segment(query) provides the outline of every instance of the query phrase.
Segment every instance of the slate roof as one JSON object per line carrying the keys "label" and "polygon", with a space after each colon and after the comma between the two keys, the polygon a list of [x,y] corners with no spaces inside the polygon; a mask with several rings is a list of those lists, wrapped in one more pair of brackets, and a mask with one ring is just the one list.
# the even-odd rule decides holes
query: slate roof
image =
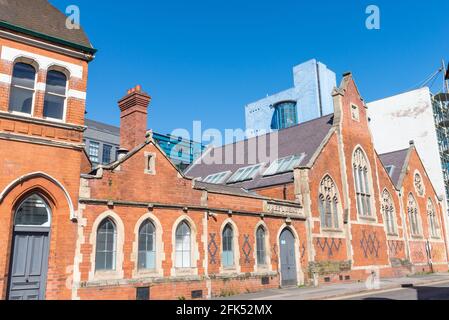
{"label": "slate roof", "polygon": [[89,128],[95,129],[103,132],[112,134],[118,136],[120,136],[120,128],[116,126],[111,125],[96,121],[88,119],[85,119],[85,125]]}
{"label": "slate roof", "polygon": [[82,28],[78,29],[68,29],[66,26],[66,15],[53,6],[46,0],[0,0],[0,24],[3,22],[13,26],[18,27],[47,36],[59,39],[93,50],[91,43]]}
{"label": "slate roof", "polygon": [[[268,177],[263,177],[261,173],[274,161],[292,155],[304,155],[300,165],[306,165],[312,157],[332,127],[333,121],[333,115],[329,115],[316,119],[282,130],[257,137],[251,138],[231,144],[215,148],[210,151],[210,156],[213,157],[221,154],[222,164],[207,164],[202,161],[205,157],[208,157],[208,152],[206,151],[200,161],[194,163],[184,172],[187,176],[204,179],[211,174],[228,171],[235,173],[238,169],[257,163],[264,163],[264,167],[258,175],[252,180],[231,185],[249,190],[263,187],[291,182],[293,181],[293,172],[284,173]],[[249,161],[248,150],[252,150],[248,146],[256,146],[261,145],[264,140],[266,141],[266,149],[254,152],[256,161]],[[274,152],[275,148],[270,149],[270,139],[276,137],[277,153]],[[233,164],[226,164],[225,159],[232,153],[234,157]],[[242,155],[241,149],[243,151],[242,164],[236,164],[236,154]],[[264,156],[269,157],[269,159],[263,159]]]}
{"label": "slate roof", "polygon": [[381,161],[386,168],[390,166],[394,167],[392,172],[391,172],[390,176],[395,186],[397,186],[400,178],[401,173],[408,155],[409,149],[403,149],[405,150],[392,151],[394,152],[387,153],[380,155],[379,156]]}

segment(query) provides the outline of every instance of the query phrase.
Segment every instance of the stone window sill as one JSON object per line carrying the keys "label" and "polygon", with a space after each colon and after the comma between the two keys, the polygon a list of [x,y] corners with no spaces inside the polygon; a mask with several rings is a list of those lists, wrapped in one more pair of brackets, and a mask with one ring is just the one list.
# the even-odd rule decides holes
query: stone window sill
{"label": "stone window sill", "polygon": [[196,267],[184,268],[175,267],[174,270],[174,275],[177,276],[184,276],[193,275],[197,275],[198,271],[198,270]]}
{"label": "stone window sill", "polygon": [[423,238],[423,236],[421,235],[411,235],[412,238],[418,240],[422,240]]}
{"label": "stone window sill", "polygon": [[159,277],[161,276],[161,272],[159,270],[155,269],[150,269],[146,270],[139,270],[135,273],[135,277],[138,278],[142,278],[142,277],[146,278],[150,278]]}
{"label": "stone window sill", "polygon": [[370,216],[363,216],[359,215],[359,218],[360,220],[364,220],[370,222],[375,222],[378,220],[374,217]]}
{"label": "stone window sill", "polygon": [[112,280],[121,279],[122,277],[121,273],[119,271],[113,270],[109,270],[105,271],[95,271],[92,281],[105,280]]}
{"label": "stone window sill", "polygon": [[343,230],[338,228],[322,228],[322,232],[335,233],[343,233]]}
{"label": "stone window sill", "polygon": [[394,237],[399,237],[399,234],[397,233],[387,233],[387,236]]}

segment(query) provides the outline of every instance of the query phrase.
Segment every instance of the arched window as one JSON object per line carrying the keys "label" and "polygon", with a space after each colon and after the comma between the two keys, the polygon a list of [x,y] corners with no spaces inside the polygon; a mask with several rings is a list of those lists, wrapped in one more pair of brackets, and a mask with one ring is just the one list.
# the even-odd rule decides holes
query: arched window
{"label": "arched window", "polygon": [[358,148],[354,153],[353,162],[353,171],[355,183],[356,196],[357,200],[357,209],[359,215],[367,217],[372,216],[371,199],[371,186],[369,178],[370,174],[368,162],[366,157],[362,149]]}
{"label": "arched window", "polygon": [[298,123],[296,102],[292,101],[287,102],[283,102],[279,103],[274,106],[275,111],[274,112],[271,125],[271,129],[278,130],[290,127]]}
{"label": "arched window", "polygon": [[395,212],[392,198],[390,194],[387,190],[384,190],[382,194],[382,206],[381,204],[382,212],[384,217],[387,230],[388,235],[389,234],[396,234]]}
{"label": "arched window", "polygon": [[439,231],[439,225],[435,210],[433,203],[430,198],[429,200],[428,198],[427,209],[427,216],[428,214],[430,233],[431,237],[437,238],[440,236]]}
{"label": "arched window", "polygon": [[261,226],[257,229],[256,234],[256,240],[257,260],[257,264],[262,266],[267,264],[266,263],[266,247],[265,240],[266,238],[265,229]]}
{"label": "arched window", "polygon": [[14,65],[12,77],[10,96],[9,105],[9,111],[22,113],[31,115],[34,97],[36,77],[36,70],[32,65],[20,62],[19,62]]}
{"label": "arched window", "polygon": [[419,218],[419,213],[416,201],[412,194],[410,194],[408,198],[408,203],[407,210],[409,218],[410,224],[410,230],[412,235],[420,235]]}
{"label": "arched window", "polygon": [[339,203],[338,194],[337,189],[334,182],[330,176],[325,176],[320,184],[319,195],[319,206],[321,221],[322,228],[333,229],[339,229],[339,209],[338,211]]}
{"label": "arched window", "polygon": [[44,103],[44,117],[49,118],[61,120],[65,119],[64,118],[64,114],[66,97],[67,83],[67,78],[65,74],[61,72],[53,70],[49,70],[47,74],[46,87]]}
{"label": "arched window", "polygon": [[415,189],[419,196],[423,197],[425,192],[425,191],[421,176],[418,172],[416,172],[414,178],[414,183]]}
{"label": "arched window", "polygon": [[191,231],[190,227],[186,221],[184,221],[176,228],[176,235],[175,266],[178,268],[191,268]]}
{"label": "arched window", "polygon": [[49,227],[51,222],[50,210],[48,206],[44,200],[40,196],[33,194],[24,200],[20,205],[16,211],[14,224],[17,226],[32,226]]}
{"label": "arched window", "polygon": [[109,218],[104,219],[98,227],[97,233],[96,244],[96,253],[95,266],[97,271],[115,270],[116,266],[116,248],[117,236],[115,223]]}
{"label": "arched window", "polygon": [[232,226],[228,224],[224,229],[222,233],[222,262],[224,267],[232,267],[234,264],[234,257],[233,242],[234,238]]}
{"label": "arched window", "polygon": [[139,229],[138,242],[138,268],[145,270],[151,270],[156,268],[155,259],[156,259],[155,240],[155,229],[154,224],[149,220],[145,220],[142,224]]}

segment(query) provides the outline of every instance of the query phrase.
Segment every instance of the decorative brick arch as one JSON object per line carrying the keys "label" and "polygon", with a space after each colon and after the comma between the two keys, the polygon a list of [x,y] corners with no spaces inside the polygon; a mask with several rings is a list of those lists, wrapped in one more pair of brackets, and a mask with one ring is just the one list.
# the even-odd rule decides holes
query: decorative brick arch
{"label": "decorative brick arch", "polygon": [[[0,273],[7,274],[11,259],[12,242],[13,236],[15,210],[28,195],[35,194],[41,195],[50,207],[52,224],[49,231],[50,243],[50,250],[54,250],[56,243],[63,245],[67,245],[68,251],[66,257],[71,255],[70,250],[74,234],[71,233],[73,222],[67,218],[74,213],[73,204],[70,197],[62,184],[52,177],[42,172],[37,172],[22,176],[8,184],[0,193],[0,243],[4,244],[5,251],[1,258]],[[61,261],[56,261],[55,256],[50,255],[48,262],[48,275],[56,273]],[[0,281],[0,298],[5,300],[6,294],[6,285],[7,281]],[[66,280],[47,278],[48,283],[58,283],[63,282]],[[67,232],[64,237],[64,232]]]}
{"label": "decorative brick arch", "polygon": [[63,193],[67,202],[70,212],[70,219],[75,221],[76,216],[73,203],[71,198],[67,190],[62,183],[53,177],[43,172],[33,172],[35,173],[30,173],[22,176],[16,179],[6,186],[0,194],[0,204],[3,203],[7,195],[11,193],[12,190],[19,186],[23,186],[25,182],[35,179],[40,178],[46,179],[58,187]]}

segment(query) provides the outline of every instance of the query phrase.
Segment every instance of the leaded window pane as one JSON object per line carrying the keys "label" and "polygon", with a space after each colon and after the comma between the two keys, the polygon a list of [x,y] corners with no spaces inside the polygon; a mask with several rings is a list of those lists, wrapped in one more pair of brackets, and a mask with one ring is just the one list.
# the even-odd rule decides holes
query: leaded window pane
{"label": "leaded window pane", "polygon": [[96,255],[96,270],[115,270],[116,248],[116,231],[115,224],[108,218],[103,221],[99,226],[97,232]]}
{"label": "leaded window pane", "polygon": [[233,231],[232,229],[228,224],[223,231],[222,242],[223,240],[223,266],[227,267],[232,266],[234,265],[233,248]]}
{"label": "leaded window pane", "polygon": [[186,268],[191,267],[191,253],[190,249],[191,237],[191,233],[190,228],[184,220],[177,228],[176,233],[176,240],[175,249],[176,251],[175,266],[179,268]]}
{"label": "leaded window pane", "polygon": [[318,204],[321,219],[321,223],[323,228],[330,228],[334,229],[339,227],[339,208],[338,195],[337,188],[334,182],[329,175],[327,176],[321,181],[320,186]]}
{"label": "leaded window pane", "polygon": [[354,155],[353,163],[354,171],[354,180],[356,193],[357,203],[357,208],[359,215],[364,216],[372,216],[371,193],[370,181],[369,176],[370,172],[368,168],[368,162],[365,155],[361,149],[357,149]]}
{"label": "leaded window pane", "polygon": [[138,259],[138,265],[140,269],[155,269],[155,239],[154,241],[155,233],[155,229],[153,223],[147,219],[141,226],[139,230],[139,243],[138,252],[139,250]]}
{"label": "leaded window pane", "polygon": [[257,263],[260,265],[265,265],[266,263],[265,241],[265,230],[261,227],[259,227],[256,233],[256,243],[257,249],[256,247],[257,253]]}
{"label": "leaded window pane", "polygon": [[15,214],[15,226],[49,226],[50,222],[50,212],[48,207],[44,200],[40,197],[35,194],[23,201],[17,210]]}

